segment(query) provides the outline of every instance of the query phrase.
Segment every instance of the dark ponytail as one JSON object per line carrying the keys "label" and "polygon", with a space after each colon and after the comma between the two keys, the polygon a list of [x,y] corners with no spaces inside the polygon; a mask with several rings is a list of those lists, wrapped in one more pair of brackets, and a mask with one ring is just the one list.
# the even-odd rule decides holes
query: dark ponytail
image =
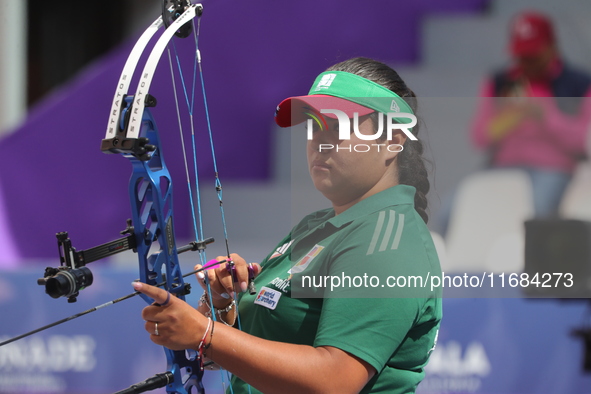
{"label": "dark ponytail", "polygon": [[[428,219],[427,210],[428,202],[426,196],[430,188],[427,171],[423,157],[423,143],[419,140],[414,141],[407,138],[402,150],[397,157],[398,163],[399,183],[414,186],[416,190],[414,204],[416,210],[427,224]],[[341,71],[355,74],[379,84],[391,90],[407,101],[416,116],[417,112],[417,101],[415,93],[407,87],[396,71],[385,64],[368,58],[353,58],[330,67],[327,71]],[[413,134],[417,136],[419,128],[418,123],[413,129]]]}

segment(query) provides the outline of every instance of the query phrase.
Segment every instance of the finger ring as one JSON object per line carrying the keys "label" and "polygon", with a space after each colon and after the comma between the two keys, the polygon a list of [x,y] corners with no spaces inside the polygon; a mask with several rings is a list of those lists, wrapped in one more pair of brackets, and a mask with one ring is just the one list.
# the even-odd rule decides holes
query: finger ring
{"label": "finger ring", "polygon": [[157,321],[155,324],[155,330],[154,335],[159,336],[158,325]]}
{"label": "finger ring", "polygon": [[170,299],[170,292],[167,291],[167,297],[164,303],[160,304],[158,303],[154,303],[155,306],[163,307],[167,305],[169,303]]}
{"label": "finger ring", "polygon": [[167,291],[167,297],[164,303],[162,304],[161,305],[161,306],[165,306],[169,303],[170,299],[171,293]]}

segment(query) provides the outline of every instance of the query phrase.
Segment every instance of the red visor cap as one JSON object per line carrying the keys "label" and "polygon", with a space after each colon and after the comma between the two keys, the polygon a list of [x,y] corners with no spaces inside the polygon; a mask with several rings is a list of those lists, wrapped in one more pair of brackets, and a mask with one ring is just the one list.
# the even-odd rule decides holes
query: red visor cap
{"label": "red visor cap", "polygon": [[353,118],[355,112],[361,117],[376,111],[348,100],[333,96],[327,95],[310,95],[308,96],[301,96],[288,98],[282,101],[278,106],[275,115],[275,120],[278,126],[283,127],[290,127],[301,123],[308,119],[306,112],[313,112],[320,116],[324,116],[335,119],[338,117],[335,114],[331,113],[320,114],[320,110],[335,109],[345,112],[349,118]]}

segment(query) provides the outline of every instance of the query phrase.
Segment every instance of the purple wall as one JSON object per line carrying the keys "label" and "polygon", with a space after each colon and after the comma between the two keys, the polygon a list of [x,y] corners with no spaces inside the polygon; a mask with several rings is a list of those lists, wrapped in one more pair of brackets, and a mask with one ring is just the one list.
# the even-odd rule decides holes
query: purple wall
{"label": "purple wall", "polygon": [[[406,2],[375,0],[363,8],[359,1],[346,0],[292,1],[204,1],[200,43],[221,180],[267,181],[272,170],[272,125],[275,106],[286,96],[305,94],[317,74],[336,62],[357,56],[365,56],[396,64],[411,64],[420,61],[420,30],[422,17],[431,13],[478,12],[484,10],[487,0],[420,1]],[[4,194],[4,214],[0,216],[0,246],[4,252],[0,265],[12,266],[21,258],[34,259],[57,257],[54,233],[68,230],[75,246],[84,249],[117,238],[130,214],[126,187],[132,167],[122,158],[101,154],[99,144],[104,135],[110,103],[121,68],[133,43],[129,42],[95,64],[32,110],[27,120],[15,133],[0,141],[0,189]],[[160,102],[154,112],[164,141],[164,152],[173,175],[183,173],[176,127],[176,120],[167,63],[162,61],[151,92]],[[176,182],[176,234],[186,238],[190,233],[187,192],[182,179]],[[198,140],[199,166],[205,187],[212,187],[212,167],[208,144],[203,137]],[[176,46],[189,63],[192,56],[191,43],[186,40]],[[202,131],[202,105],[197,101],[195,116]]]}

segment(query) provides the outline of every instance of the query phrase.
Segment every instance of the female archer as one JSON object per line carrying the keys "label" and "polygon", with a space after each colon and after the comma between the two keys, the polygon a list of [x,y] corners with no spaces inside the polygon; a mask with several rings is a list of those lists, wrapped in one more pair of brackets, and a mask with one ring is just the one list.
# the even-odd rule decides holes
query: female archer
{"label": "female archer", "polygon": [[[421,282],[430,276],[441,276],[439,261],[426,222],[427,195],[429,183],[422,155],[422,142],[416,139],[419,127],[407,121],[416,113],[416,97],[396,72],[385,64],[367,58],[355,58],[335,65],[318,76],[307,96],[287,98],[278,107],[276,121],[281,128],[304,124],[308,133],[307,161],[314,186],[331,202],[331,208],[309,214],[279,242],[277,249],[259,264],[251,264],[258,293],[246,294],[250,266],[237,254],[230,255],[237,271],[234,280],[224,265],[206,272],[212,293],[205,293],[197,310],[159,288],[139,283],[134,284],[135,289],[153,298],[157,304],[146,307],[142,314],[152,342],[174,350],[193,349],[205,354],[207,358],[233,374],[233,393],[261,392],[268,393],[412,393],[424,376],[424,368],[434,347],[442,314],[440,293]],[[233,328],[239,308],[242,331]],[[394,123],[408,123],[408,128],[391,129]],[[204,287],[204,274],[197,278]],[[236,307],[234,294],[241,294]]]}

